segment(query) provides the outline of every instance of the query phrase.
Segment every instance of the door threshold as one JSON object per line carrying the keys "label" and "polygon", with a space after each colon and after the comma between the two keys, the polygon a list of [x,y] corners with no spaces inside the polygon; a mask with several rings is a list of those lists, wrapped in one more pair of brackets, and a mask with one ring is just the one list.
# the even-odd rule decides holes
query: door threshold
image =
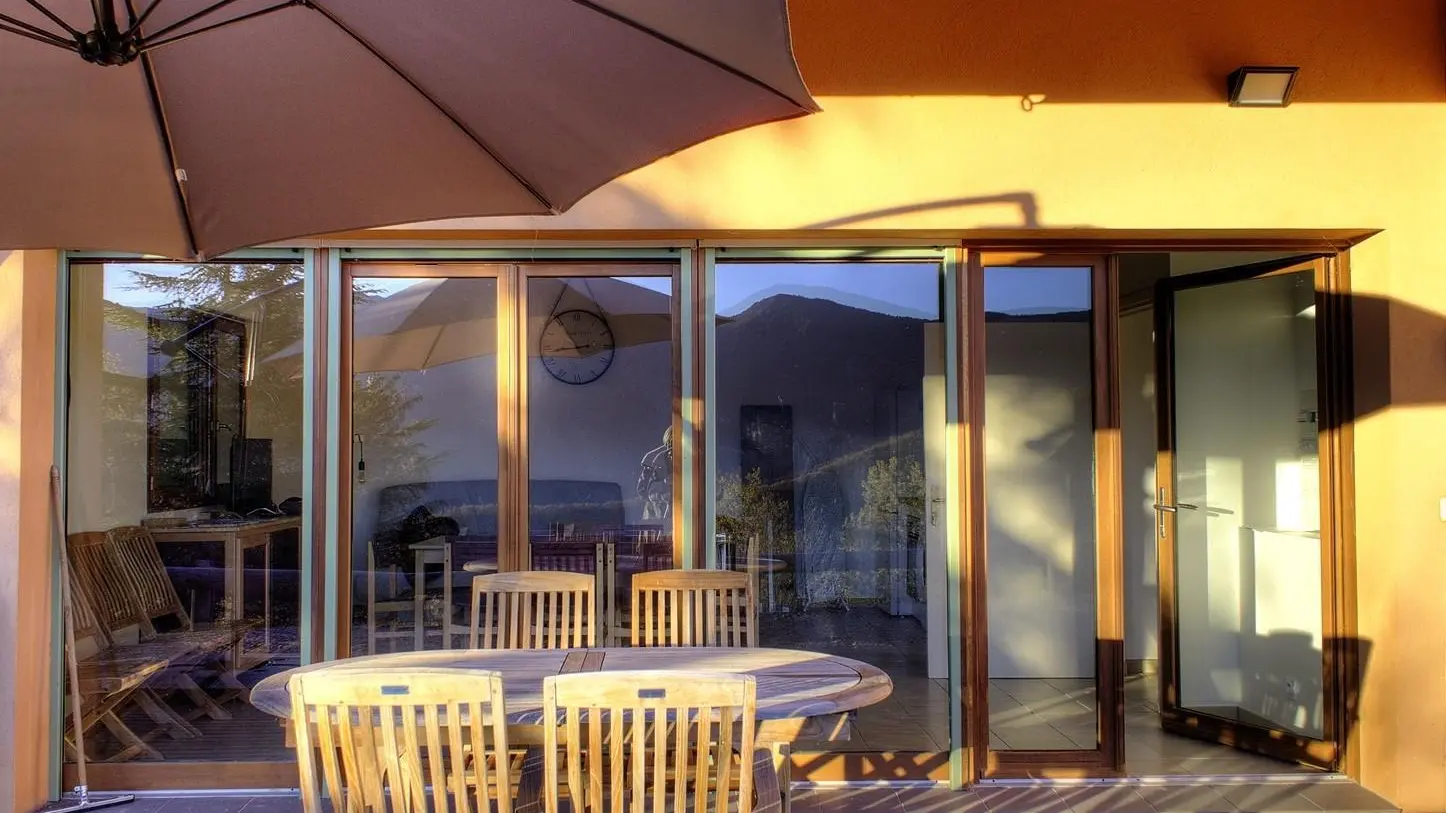
{"label": "door threshold", "polygon": [[1097,778],[1029,778],[985,779],[977,783],[975,787],[1055,787],[1112,786],[1173,787],[1236,785],[1282,784],[1323,784],[1354,783],[1349,777],[1340,773],[1271,773],[1267,774],[1191,774],[1132,776]]}

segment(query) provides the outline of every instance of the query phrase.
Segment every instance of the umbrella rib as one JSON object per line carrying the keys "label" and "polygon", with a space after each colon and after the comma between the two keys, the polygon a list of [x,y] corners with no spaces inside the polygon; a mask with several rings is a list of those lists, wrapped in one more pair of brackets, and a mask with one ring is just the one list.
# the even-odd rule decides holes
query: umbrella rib
{"label": "umbrella rib", "polygon": [[374,45],[353,30],[331,11],[315,0],[307,0],[306,6],[314,9],[370,53],[426,100],[435,109],[445,117],[506,172],[538,202],[552,214],[561,214],[561,208],[553,203],[519,172],[506,161],[476,133],[472,130],[415,79],[404,71]]}
{"label": "umbrella rib", "polygon": [[55,13],[36,0],[26,0],[26,2],[53,22],[60,26],[69,34],[73,37],[80,38],[82,35],[80,31],[71,26]]}
{"label": "umbrella rib", "polygon": [[305,0],[282,0],[282,2],[251,12],[198,28],[148,42],[144,45],[143,50],[148,51],[188,39],[192,37],[279,11],[304,4]]}
{"label": "umbrella rib", "polygon": [[0,30],[68,50],[75,50],[74,44],[66,41],[54,33],[9,16],[0,13]]}
{"label": "umbrella rib", "polygon": [[791,104],[802,109],[815,109],[812,105],[799,102],[784,92],[742,70],[738,69],[683,42],[638,22],[624,15],[600,5],[592,0],[570,0],[575,4],[607,17],[688,54],[787,101]]}
{"label": "umbrella rib", "polygon": [[[199,257],[199,251],[189,204],[182,180],[182,171],[177,163],[175,150],[167,118],[159,95],[153,62],[150,54],[142,53],[138,59],[141,65],[151,109],[166,158],[172,170],[171,183],[188,246],[192,257]],[[127,0],[127,4],[134,15],[133,0]]]}

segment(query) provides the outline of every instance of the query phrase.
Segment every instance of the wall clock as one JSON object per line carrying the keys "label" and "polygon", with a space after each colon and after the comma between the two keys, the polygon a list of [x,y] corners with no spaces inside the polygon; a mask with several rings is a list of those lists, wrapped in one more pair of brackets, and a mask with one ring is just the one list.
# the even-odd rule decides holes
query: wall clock
{"label": "wall clock", "polygon": [[615,338],[605,319],[599,314],[582,310],[570,310],[556,314],[543,329],[539,348],[542,364],[549,374],[559,381],[574,385],[588,384],[600,378],[611,366],[616,348]]}

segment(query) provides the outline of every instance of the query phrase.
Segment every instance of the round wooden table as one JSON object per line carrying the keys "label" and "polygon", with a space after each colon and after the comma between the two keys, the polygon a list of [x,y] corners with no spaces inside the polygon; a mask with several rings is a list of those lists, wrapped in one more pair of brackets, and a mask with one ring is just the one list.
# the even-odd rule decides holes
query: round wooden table
{"label": "round wooden table", "polygon": [[253,687],[250,703],[261,711],[285,719],[292,714],[287,684],[292,675],[325,670],[394,669],[401,673],[416,667],[441,667],[499,671],[502,675],[509,720],[515,725],[539,725],[543,678],[563,673],[638,670],[708,671],[753,675],[757,682],[757,710],[759,720],[825,717],[851,711],[882,701],[893,691],[888,674],[871,665],[844,657],[806,651],[760,648],[601,648],[561,650],[449,650],[382,654],[318,663],[272,675]]}
{"label": "round wooden table", "polygon": [[753,675],[757,685],[758,744],[771,750],[787,806],[790,744],[797,739],[847,739],[847,713],[886,699],[893,689],[889,676],[877,667],[844,657],[806,651],[760,648],[598,648],[562,650],[448,650],[374,655],[313,664],[270,676],[255,686],[250,695],[251,705],[288,723],[292,712],[287,683],[292,675],[305,672],[368,669],[395,669],[400,676],[417,667],[441,667],[499,671],[503,675],[510,741],[521,744],[542,743],[542,681],[547,677],[565,673],[640,670],[706,671]]}

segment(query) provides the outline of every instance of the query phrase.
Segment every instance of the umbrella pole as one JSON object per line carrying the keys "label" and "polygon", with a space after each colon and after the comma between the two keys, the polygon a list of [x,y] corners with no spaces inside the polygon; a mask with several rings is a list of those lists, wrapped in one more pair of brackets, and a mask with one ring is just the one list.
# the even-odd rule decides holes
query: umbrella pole
{"label": "umbrella pole", "polygon": [[136,798],[132,795],[126,794],[100,799],[91,798],[88,790],[81,699],[78,682],[78,668],[75,647],[70,580],[70,570],[60,496],[60,477],[58,467],[52,465],[50,475],[50,496],[53,526],[58,534],[60,555],[60,585],[64,632],[64,648],[70,691],[71,714],[75,746],[78,783],[71,797],[62,806],[45,809],[47,813],[68,813],[130,803]]}

